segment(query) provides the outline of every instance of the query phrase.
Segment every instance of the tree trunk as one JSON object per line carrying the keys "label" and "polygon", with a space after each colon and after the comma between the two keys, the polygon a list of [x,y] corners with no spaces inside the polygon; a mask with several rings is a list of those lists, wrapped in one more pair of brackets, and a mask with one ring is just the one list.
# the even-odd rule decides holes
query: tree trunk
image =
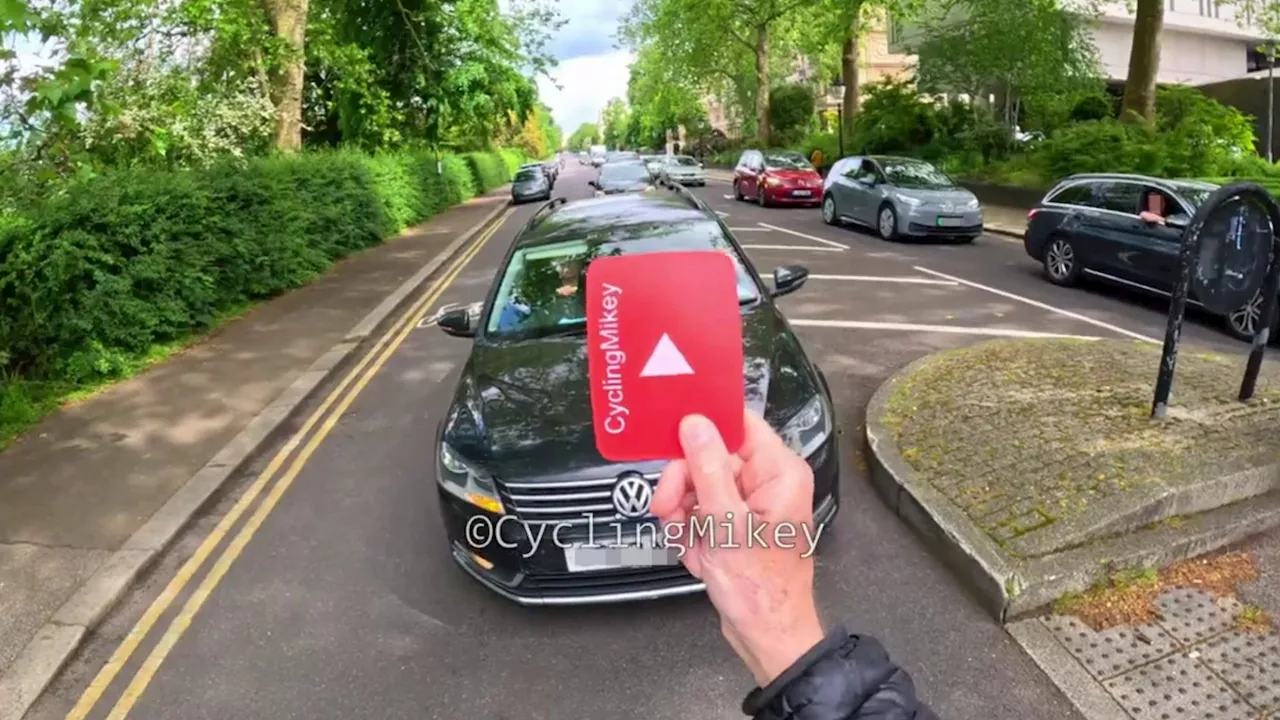
{"label": "tree trunk", "polygon": [[844,125],[840,130],[845,138],[851,138],[860,103],[860,88],[858,63],[859,57],[859,44],[860,29],[858,19],[856,15],[847,30],[842,49],[841,68],[842,80],[845,86],[844,96],[842,100],[842,112]]}
{"label": "tree trunk", "polygon": [[1160,42],[1164,13],[1164,0],[1137,0],[1137,4],[1130,62],[1122,102],[1121,119],[1129,122],[1154,119],[1155,113],[1156,79],[1159,67],[1161,46]]}
{"label": "tree trunk", "polygon": [[769,32],[768,25],[761,24],[757,29],[755,53],[756,94],[755,103],[757,131],[762,147],[768,148],[771,138],[769,91],[770,93],[769,61]]}
{"label": "tree trunk", "polygon": [[277,149],[286,152],[294,152],[300,149],[302,144],[302,102],[305,78],[305,33],[308,10],[308,0],[264,0],[274,34],[290,49],[273,77],[273,97],[276,107],[276,125],[274,143]]}

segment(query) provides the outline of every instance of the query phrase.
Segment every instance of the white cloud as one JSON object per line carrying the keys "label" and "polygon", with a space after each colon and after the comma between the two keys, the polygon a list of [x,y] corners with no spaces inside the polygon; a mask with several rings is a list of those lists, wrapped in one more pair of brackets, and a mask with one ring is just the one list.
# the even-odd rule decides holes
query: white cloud
{"label": "white cloud", "polygon": [[614,97],[625,98],[630,66],[635,57],[629,51],[617,50],[606,54],[583,56],[561,61],[550,73],[555,83],[544,77],[537,78],[540,100],[550,108],[553,118],[566,134],[572,133],[582,122],[595,122],[608,100]]}

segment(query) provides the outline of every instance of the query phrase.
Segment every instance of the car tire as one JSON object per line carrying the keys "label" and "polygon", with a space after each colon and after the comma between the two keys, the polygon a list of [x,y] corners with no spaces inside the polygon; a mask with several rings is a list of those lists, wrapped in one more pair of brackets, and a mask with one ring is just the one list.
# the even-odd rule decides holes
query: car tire
{"label": "car tire", "polygon": [[735,180],[734,184],[734,188],[735,200],[739,202],[744,201],[745,197],[741,191],[741,187],[739,182]]}
{"label": "car tire", "polygon": [[[1262,304],[1262,294],[1260,290],[1247,305],[1229,314],[1224,317],[1227,330],[1234,338],[1252,343],[1256,335],[1261,318]],[[1280,326],[1280,316],[1273,322],[1272,333],[1273,338]]]}
{"label": "car tire", "polygon": [[823,199],[821,206],[823,220],[827,225],[838,226],[842,225],[834,198],[831,194],[827,194]]}
{"label": "car tire", "polygon": [[883,203],[877,211],[877,217],[876,230],[878,235],[885,240],[894,240],[899,237],[898,226],[898,219],[895,208],[889,203]]}
{"label": "car tire", "polygon": [[1083,269],[1075,248],[1067,238],[1061,235],[1055,235],[1050,237],[1044,251],[1043,259],[1044,275],[1052,283],[1062,286],[1073,286],[1079,284]]}
{"label": "car tire", "polygon": [[756,192],[756,201],[761,208],[769,208],[769,203],[767,198],[767,194],[764,189],[764,188],[758,185]]}

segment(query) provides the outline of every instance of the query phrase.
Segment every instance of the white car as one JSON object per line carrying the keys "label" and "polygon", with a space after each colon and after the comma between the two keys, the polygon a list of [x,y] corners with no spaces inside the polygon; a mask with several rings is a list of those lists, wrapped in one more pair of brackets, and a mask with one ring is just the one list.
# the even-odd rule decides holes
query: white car
{"label": "white car", "polygon": [[672,182],[687,185],[705,186],[707,179],[706,171],[701,163],[691,156],[683,155],[666,156],[661,172],[661,177],[668,182]]}

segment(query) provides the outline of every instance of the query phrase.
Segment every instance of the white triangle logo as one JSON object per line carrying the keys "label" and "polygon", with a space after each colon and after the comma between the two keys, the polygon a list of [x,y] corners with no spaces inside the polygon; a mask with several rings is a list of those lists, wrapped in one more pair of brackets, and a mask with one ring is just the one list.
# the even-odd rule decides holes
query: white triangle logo
{"label": "white triangle logo", "polygon": [[668,335],[664,333],[641,372],[639,377],[654,377],[684,375],[693,375],[694,371]]}

